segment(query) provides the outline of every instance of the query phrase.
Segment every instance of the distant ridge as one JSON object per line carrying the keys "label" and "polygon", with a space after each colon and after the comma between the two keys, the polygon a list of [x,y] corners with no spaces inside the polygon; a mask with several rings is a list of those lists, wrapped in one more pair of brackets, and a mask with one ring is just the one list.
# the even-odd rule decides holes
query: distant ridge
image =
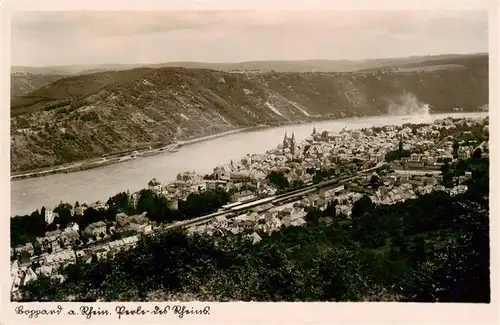
{"label": "distant ridge", "polygon": [[258,70],[262,72],[345,72],[366,69],[381,68],[396,65],[412,64],[430,60],[446,60],[464,58],[483,57],[489,55],[486,53],[478,53],[474,54],[449,54],[437,55],[415,56],[400,58],[389,58],[354,60],[335,60],[321,59],[285,61],[278,60],[260,61],[250,61],[231,63],[181,62],[172,62],[149,64],[115,64],[81,65],[53,66],[44,67],[14,66],[11,67],[11,73],[25,73],[40,74],[63,75],[77,75],[116,70],[126,70],[143,67],[148,68],[179,67],[200,69],[227,70]]}

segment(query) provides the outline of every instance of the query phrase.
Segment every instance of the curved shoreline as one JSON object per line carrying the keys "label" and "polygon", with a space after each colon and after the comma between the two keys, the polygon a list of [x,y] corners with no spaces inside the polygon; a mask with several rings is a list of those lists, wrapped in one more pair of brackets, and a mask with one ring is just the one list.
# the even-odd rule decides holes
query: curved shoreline
{"label": "curved shoreline", "polygon": [[11,181],[14,181],[39,177],[62,173],[69,173],[102,167],[135,159],[135,157],[143,157],[155,155],[167,152],[175,152],[177,148],[197,143],[211,140],[217,138],[233,134],[247,131],[251,131],[272,126],[262,125],[252,127],[240,128],[211,135],[196,138],[165,145],[159,148],[153,149],[148,149],[140,151],[136,150],[132,150],[122,153],[99,158],[94,158],[69,164],[53,166],[42,170],[33,170],[11,174]]}
{"label": "curved shoreline", "polygon": [[[329,116],[313,117],[306,120],[301,120],[282,122],[276,125],[259,125],[248,127],[239,128],[215,134],[199,137],[164,145],[158,148],[150,148],[143,150],[132,150],[116,154],[102,157],[97,157],[62,165],[58,165],[41,169],[37,169],[21,172],[12,173],[10,178],[11,182],[28,179],[63,173],[69,173],[98,168],[131,160],[137,157],[144,157],[156,155],[167,152],[176,152],[177,148],[210,140],[238,133],[255,131],[261,129],[280,127],[292,125],[297,125],[318,122],[326,122],[346,120],[361,118],[393,116],[394,115],[378,115],[356,116],[336,118]],[[488,113],[483,111],[475,111],[473,112],[462,112],[458,113],[448,112],[437,112],[432,115]]]}
{"label": "curved shoreline", "polygon": [[[298,125],[318,121],[322,122],[353,118],[352,116],[347,118],[333,119],[332,118],[322,119],[301,120],[286,122],[282,122],[276,125],[259,125],[248,127],[239,128],[219,133],[194,138],[164,145],[158,148],[142,150],[131,150],[116,154],[107,155],[100,158],[98,157],[66,164],[31,170],[13,173],[11,172],[10,181],[16,181],[23,180],[51,175],[63,173],[69,173],[98,168],[135,159],[137,157],[144,157],[156,155],[166,152],[176,152],[177,148],[186,146],[238,133],[256,131],[256,130],[291,125]],[[384,116],[382,115],[374,115],[377,116]]]}
{"label": "curved shoreline", "polygon": [[[245,132],[241,130],[232,130],[234,134],[212,139],[218,135],[200,139],[193,139],[186,143],[186,148],[180,148],[178,153],[163,154],[124,161],[123,164],[114,164],[100,168],[71,173],[61,173],[47,176],[16,181],[11,181],[11,215],[22,215],[34,211],[42,206],[57,206],[61,201],[68,202],[93,202],[116,195],[118,190],[134,192],[142,189],[154,177],[165,183],[175,180],[179,173],[186,171],[196,171],[200,174],[212,173],[214,167],[227,163],[233,159],[239,160],[247,154],[263,153],[281,143],[284,132],[290,133],[295,132],[296,139],[304,139],[309,136],[314,126],[319,130],[332,130],[340,132],[342,128],[356,129],[384,125],[400,125],[408,123],[419,123],[427,117],[386,116],[359,118],[329,121],[320,121],[295,125],[284,125]],[[474,114],[439,114],[431,116],[429,120],[448,118],[483,118],[488,116],[484,113]],[[193,143],[204,140],[213,139],[205,142]]]}

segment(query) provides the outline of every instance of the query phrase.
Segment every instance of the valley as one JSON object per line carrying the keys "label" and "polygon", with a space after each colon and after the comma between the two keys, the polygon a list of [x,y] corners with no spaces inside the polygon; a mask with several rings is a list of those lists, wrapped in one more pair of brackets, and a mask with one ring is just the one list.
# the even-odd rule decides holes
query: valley
{"label": "valley", "polygon": [[64,77],[20,96],[11,98],[11,172],[16,173],[55,166],[148,148],[160,148],[170,144],[248,127],[273,126],[339,118],[397,114],[400,106],[402,115],[418,111],[425,105],[434,113],[450,112],[458,108],[462,111],[476,111],[488,105],[488,55],[465,57],[460,61],[456,58],[429,61],[427,65],[421,60],[415,63],[367,70],[344,72],[261,72],[249,71],[231,72],[206,69],[193,69],[169,67],[159,68],[138,68],[127,70],[108,71]]}

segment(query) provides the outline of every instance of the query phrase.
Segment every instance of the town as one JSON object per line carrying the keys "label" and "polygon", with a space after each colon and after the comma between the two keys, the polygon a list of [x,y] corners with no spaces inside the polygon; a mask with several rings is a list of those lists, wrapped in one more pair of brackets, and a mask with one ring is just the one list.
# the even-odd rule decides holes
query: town
{"label": "town", "polygon": [[281,144],[263,154],[248,154],[239,161],[232,161],[225,165],[215,167],[211,175],[198,175],[194,170],[178,174],[176,180],[165,185],[153,178],[147,188],[135,193],[121,193],[105,202],[96,202],[92,204],[64,203],[53,209],[43,208],[30,216],[14,217],[11,223],[11,258],[12,294],[14,299],[21,287],[43,275],[64,281],[60,270],[72,263],[90,263],[109,258],[136,246],[142,236],[149,236],[166,229],[182,227],[190,234],[209,236],[244,236],[254,243],[284,227],[299,227],[307,223],[307,213],[312,209],[332,211],[330,217],[320,221],[327,223],[337,216],[350,217],[354,203],[367,195],[375,205],[389,205],[435,191],[444,191],[453,196],[467,191],[466,181],[474,176],[469,170],[460,175],[451,175],[447,172],[450,165],[475,157],[488,158],[488,119],[456,118],[449,117],[429,124],[410,124],[359,129],[336,132],[312,130],[311,135],[302,141],[297,141],[294,134],[285,134]]}

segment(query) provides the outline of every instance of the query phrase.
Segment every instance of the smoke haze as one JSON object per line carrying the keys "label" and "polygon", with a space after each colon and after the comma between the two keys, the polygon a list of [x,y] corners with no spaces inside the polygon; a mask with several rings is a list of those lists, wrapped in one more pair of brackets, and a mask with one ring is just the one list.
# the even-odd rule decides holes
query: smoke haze
{"label": "smoke haze", "polygon": [[430,119],[430,108],[428,104],[419,101],[416,96],[410,93],[405,93],[395,100],[389,100],[388,113],[390,115],[407,115],[411,116],[411,120],[417,123],[425,122]]}

